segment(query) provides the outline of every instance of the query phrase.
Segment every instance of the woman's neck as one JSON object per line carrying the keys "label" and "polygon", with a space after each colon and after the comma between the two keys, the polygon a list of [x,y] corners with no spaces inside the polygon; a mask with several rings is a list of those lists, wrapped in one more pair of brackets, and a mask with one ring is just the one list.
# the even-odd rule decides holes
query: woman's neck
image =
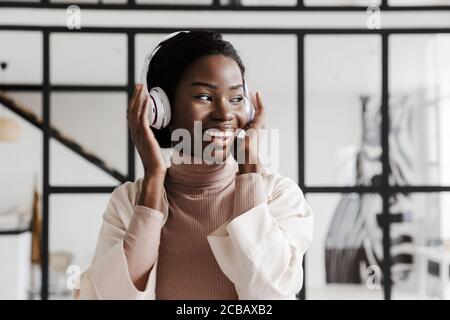
{"label": "woman's neck", "polygon": [[230,155],[224,160],[215,162],[206,160],[190,154],[184,154],[180,155],[176,152],[174,152],[171,157],[171,164],[168,170],[168,179],[172,182],[190,185],[196,187],[207,186],[224,180],[225,179],[233,177],[238,170],[238,166],[236,160]]}

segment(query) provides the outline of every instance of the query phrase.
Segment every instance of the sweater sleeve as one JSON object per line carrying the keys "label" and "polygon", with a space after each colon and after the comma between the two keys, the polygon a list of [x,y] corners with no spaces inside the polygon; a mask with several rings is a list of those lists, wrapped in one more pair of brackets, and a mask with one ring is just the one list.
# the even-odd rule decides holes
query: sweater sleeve
{"label": "sweater sleeve", "polygon": [[245,174],[241,174],[236,176],[235,183],[234,201],[233,212],[233,217],[237,217],[239,215],[264,202],[264,192],[262,186],[262,178],[261,174],[257,173],[247,173]]}
{"label": "sweater sleeve", "polygon": [[303,273],[302,264],[303,256],[312,241],[313,218],[311,209],[305,200],[303,193],[295,182],[288,178],[280,177],[274,185],[272,192],[261,203],[259,199],[262,190],[260,184],[262,177],[241,177],[247,182],[254,181],[243,188],[248,191],[241,195],[235,195],[235,212],[244,211],[208,235],[208,241],[215,257],[222,271],[234,284],[240,299],[295,299],[295,295],[303,287]]}
{"label": "sweater sleeve", "polygon": [[148,276],[157,258],[160,240],[160,236],[163,219],[163,214],[156,210],[143,206],[135,205],[133,215],[124,239],[124,248],[127,259],[131,280],[139,290],[143,290],[147,282]]}
{"label": "sweater sleeve", "polygon": [[[132,281],[127,254],[133,262],[137,254],[133,249],[126,253],[124,248],[136,241],[140,243],[140,235],[143,227],[149,224],[153,225],[155,231],[160,223],[160,212],[149,208],[138,208],[130,198],[130,191],[127,187],[128,182],[114,189],[103,216],[103,221],[98,238],[94,258],[89,268],[84,271],[80,278],[80,287],[75,296],[80,299],[155,299],[154,287],[156,280],[156,270],[157,258],[142,291],[138,290]],[[141,238],[158,239],[157,232]],[[153,251],[146,259],[153,261],[155,255]],[[136,264],[136,270],[131,272],[138,274],[141,267]],[[130,221],[127,228],[124,221]],[[165,215],[162,224],[167,220]],[[153,248],[158,247],[155,242]],[[134,266],[134,262],[130,264]]]}

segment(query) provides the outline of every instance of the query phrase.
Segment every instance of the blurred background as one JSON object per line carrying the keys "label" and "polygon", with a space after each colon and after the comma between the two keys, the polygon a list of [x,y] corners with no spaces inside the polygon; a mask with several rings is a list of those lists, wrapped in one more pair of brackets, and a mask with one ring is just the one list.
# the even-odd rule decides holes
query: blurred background
{"label": "blurred background", "polygon": [[103,213],[112,190],[121,183],[137,179],[143,175],[140,160],[129,139],[126,121],[127,103],[140,74],[145,55],[166,35],[176,30],[217,29],[237,48],[247,69],[246,77],[251,91],[260,90],[267,107],[267,127],[279,130],[279,146],[268,153],[276,170],[299,184],[315,214],[314,241],[305,258],[305,282],[298,299],[450,299],[450,59],[450,0],[166,0],[16,0],[0,0],[0,299],[70,299],[73,276],[88,267],[93,256]]}

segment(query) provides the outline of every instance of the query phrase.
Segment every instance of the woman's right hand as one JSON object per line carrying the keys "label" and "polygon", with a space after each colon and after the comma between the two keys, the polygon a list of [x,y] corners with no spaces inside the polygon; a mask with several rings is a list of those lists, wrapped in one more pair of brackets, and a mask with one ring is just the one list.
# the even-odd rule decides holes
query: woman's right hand
{"label": "woman's right hand", "polygon": [[135,89],[129,104],[127,112],[127,116],[128,124],[133,142],[138,151],[143,164],[145,177],[148,178],[164,178],[167,170],[166,164],[159,145],[150,127],[149,114],[149,93],[144,88],[143,84],[136,84]]}
{"label": "woman's right hand", "polygon": [[127,115],[128,123],[130,129],[132,140],[138,151],[144,167],[144,176],[137,205],[145,206],[162,212],[162,192],[167,168],[159,145],[150,127],[149,116],[149,94],[144,89],[143,84],[137,84],[134,92],[128,107]]}

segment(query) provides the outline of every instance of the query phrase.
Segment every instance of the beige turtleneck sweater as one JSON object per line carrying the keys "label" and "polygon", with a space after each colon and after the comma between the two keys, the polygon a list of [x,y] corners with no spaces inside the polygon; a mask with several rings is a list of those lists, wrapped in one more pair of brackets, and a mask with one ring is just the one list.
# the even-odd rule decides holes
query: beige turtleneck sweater
{"label": "beige turtleneck sweater", "polygon": [[146,283],[150,271],[158,256],[156,291],[156,299],[238,299],[234,285],[222,272],[207,241],[207,236],[221,225],[265,201],[261,186],[262,176],[257,173],[239,174],[237,162],[230,156],[225,164],[177,164],[172,160],[166,176],[164,187],[166,191],[169,208],[168,218],[162,229],[163,214],[154,209],[136,205],[124,241],[124,247],[129,267],[130,276],[134,283],[141,285]]}

